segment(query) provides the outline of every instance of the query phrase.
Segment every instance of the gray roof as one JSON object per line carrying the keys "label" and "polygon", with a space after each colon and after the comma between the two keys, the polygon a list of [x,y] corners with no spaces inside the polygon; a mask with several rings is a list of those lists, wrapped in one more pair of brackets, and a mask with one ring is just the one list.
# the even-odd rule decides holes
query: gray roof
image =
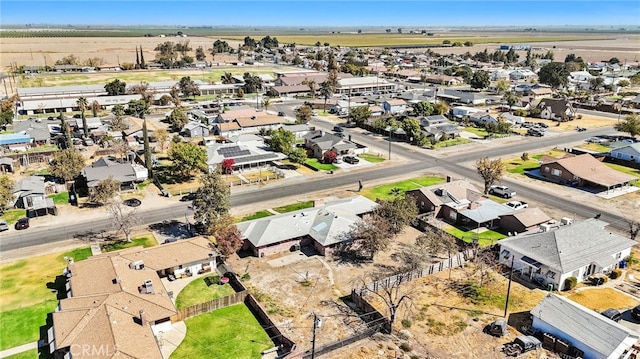
{"label": "gray roof", "polygon": [[595,262],[607,261],[607,257],[634,246],[636,242],[603,229],[608,223],[592,218],[586,220],[563,226],[554,231],[520,235],[500,241],[501,248],[511,249],[540,262],[563,273],[567,273]]}
{"label": "gray roof", "polygon": [[102,157],[90,166],[86,167],[82,170],[82,174],[87,180],[87,185],[90,187],[94,187],[101,181],[110,177],[110,175],[113,179],[122,183],[131,182],[137,180],[136,172],[132,165],[128,163],[119,163],[105,157]]}
{"label": "gray roof", "polygon": [[[567,335],[566,340],[575,340],[601,354],[603,358],[614,357],[611,356],[624,340],[630,337],[638,339],[638,334],[592,310],[561,296],[549,293],[531,312],[533,316],[545,322]],[[615,357],[619,357],[622,353],[616,353]]]}
{"label": "gray roof", "polygon": [[341,234],[349,231],[352,224],[359,220],[359,215],[369,212],[375,208],[376,203],[362,196],[358,196],[327,203],[326,205],[277,215],[239,223],[236,226],[255,247],[261,247],[305,236],[309,236],[322,245],[327,246],[343,241]]}
{"label": "gray roof", "polygon": [[14,187],[14,193],[21,192],[21,196],[36,193],[45,194],[45,178],[40,176],[30,176],[25,178],[24,178],[16,183]]}
{"label": "gray roof", "polygon": [[472,220],[478,223],[481,223],[496,219],[503,215],[508,214],[514,211],[510,208],[500,204],[489,199],[482,199],[472,203],[478,206],[474,206],[470,209],[463,210],[459,210],[458,212]]}
{"label": "gray roof", "polygon": [[304,136],[305,139],[312,143],[314,143],[319,146],[323,150],[328,150],[332,148],[337,144],[344,140],[339,137],[332,134],[321,131],[315,131],[309,133]]}

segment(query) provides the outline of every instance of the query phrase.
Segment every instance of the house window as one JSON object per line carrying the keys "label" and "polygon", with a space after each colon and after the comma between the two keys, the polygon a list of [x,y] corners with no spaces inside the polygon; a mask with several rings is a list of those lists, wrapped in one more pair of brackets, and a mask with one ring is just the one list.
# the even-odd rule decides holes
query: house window
{"label": "house window", "polygon": [[510,255],[510,252],[509,251],[505,249],[506,250],[502,250],[501,255],[500,253],[501,258],[508,259]]}
{"label": "house window", "polygon": [[552,169],[551,172],[552,175],[555,176],[560,176],[562,175],[562,171],[558,169]]}
{"label": "house window", "polygon": [[616,260],[620,260],[622,256],[622,253],[620,252],[616,254]]}
{"label": "house window", "polygon": [[549,172],[550,171],[549,167],[545,167],[545,172]]}
{"label": "house window", "polygon": [[546,277],[548,278],[555,279],[555,277],[556,273],[550,270],[548,272],[547,270]]}

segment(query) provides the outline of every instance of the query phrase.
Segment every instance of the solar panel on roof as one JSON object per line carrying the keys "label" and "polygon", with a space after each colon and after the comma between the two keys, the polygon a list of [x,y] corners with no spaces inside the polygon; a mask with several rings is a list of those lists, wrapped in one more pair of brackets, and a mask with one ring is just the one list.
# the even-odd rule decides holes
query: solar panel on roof
{"label": "solar panel on roof", "polygon": [[226,158],[233,157],[246,156],[251,154],[250,150],[242,149],[238,146],[229,146],[231,147],[226,147],[218,149],[218,153],[225,157]]}

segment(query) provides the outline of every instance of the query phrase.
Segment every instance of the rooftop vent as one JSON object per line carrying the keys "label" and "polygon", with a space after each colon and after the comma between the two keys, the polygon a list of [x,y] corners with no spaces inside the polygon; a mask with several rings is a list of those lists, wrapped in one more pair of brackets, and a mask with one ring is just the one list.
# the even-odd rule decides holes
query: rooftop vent
{"label": "rooftop vent", "polygon": [[138,261],[131,262],[129,266],[131,268],[129,269],[138,270],[143,270],[144,268],[144,263],[142,260],[138,260]]}
{"label": "rooftop vent", "polygon": [[142,294],[153,294],[154,292],[153,283],[151,279],[149,279],[145,281],[143,285],[139,287],[139,292]]}

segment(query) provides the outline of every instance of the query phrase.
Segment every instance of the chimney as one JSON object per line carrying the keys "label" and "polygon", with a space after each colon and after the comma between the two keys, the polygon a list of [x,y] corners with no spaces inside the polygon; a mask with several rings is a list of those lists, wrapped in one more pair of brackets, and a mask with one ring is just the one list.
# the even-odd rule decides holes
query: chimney
{"label": "chimney", "polygon": [[469,202],[468,209],[474,209],[479,207],[479,204],[476,202],[471,202],[470,204]]}
{"label": "chimney", "polygon": [[145,312],[142,310],[140,310],[139,313],[139,319],[140,323],[142,326],[146,326],[148,323]]}

